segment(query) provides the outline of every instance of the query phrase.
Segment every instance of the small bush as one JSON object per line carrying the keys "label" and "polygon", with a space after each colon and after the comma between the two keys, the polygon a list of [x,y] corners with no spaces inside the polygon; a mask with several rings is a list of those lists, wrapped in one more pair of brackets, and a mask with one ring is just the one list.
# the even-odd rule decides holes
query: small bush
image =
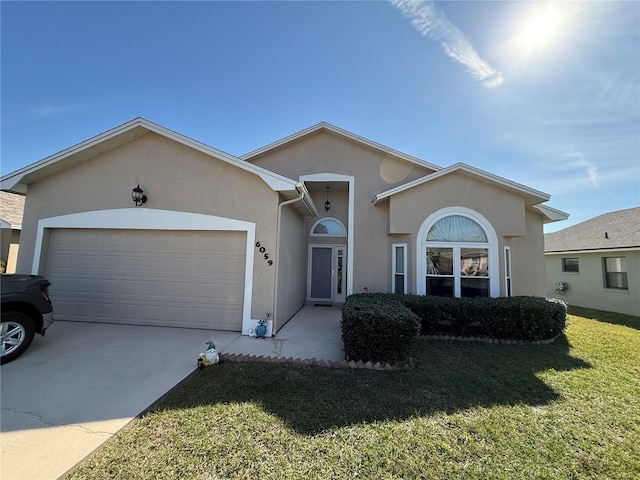
{"label": "small bush", "polygon": [[342,337],[347,358],[357,360],[376,362],[401,362],[409,360],[412,351],[417,341],[420,329],[420,318],[412,312],[393,296],[389,296],[377,294],[358,294],[348,297],[342,311]]}
{"label": "small bush", "polygon": [[[539,297],[465,298],[385,294],[362,294],[350,296],[345,305],[347,312],[348,325],[347,337],[357,329],[365,329],[365,335],[361,335],[358,344],[373,341],[367,337],[382,329],[387,329],[390,340],[387,344],[381,339],[380,349],[390,351],[400,342],[393,335],[394,324],[386,323],[387,318],[402,317],[407,309],[420,319],[420,334],[425,335],[444,335],[533,341],[550,339],[561,333],[565,327],[567,308],[565,303],[559,300]],[[369,318],[367,326],[358,325],[361,318]],[[343,312],[343,337],[345,337],[345,316]],[[355,354],[347,353],[350,357],[357,358]],[[351,311],[357,307],[357,315]],[[348,343],[345,339],[345,352]]]}

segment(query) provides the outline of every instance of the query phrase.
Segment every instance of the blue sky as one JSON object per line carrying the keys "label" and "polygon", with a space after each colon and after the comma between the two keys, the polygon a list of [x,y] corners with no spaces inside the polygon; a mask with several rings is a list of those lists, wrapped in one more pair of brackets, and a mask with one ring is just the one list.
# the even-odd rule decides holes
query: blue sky
{"label": "blue sky", "polygon": [[[398,0],[386,2],[1,2],[1,172],[6,174],[139,116],[237,156],[325,120],[362,136],[444,167],[461,161],[553,195],[549,205],[572,214],[569,220],[549,225],[545,231],[555,231],[608,211],[640,205],[640,2],[413,2]],[[531,27],[533,19],[552,8],[554,15]]]}

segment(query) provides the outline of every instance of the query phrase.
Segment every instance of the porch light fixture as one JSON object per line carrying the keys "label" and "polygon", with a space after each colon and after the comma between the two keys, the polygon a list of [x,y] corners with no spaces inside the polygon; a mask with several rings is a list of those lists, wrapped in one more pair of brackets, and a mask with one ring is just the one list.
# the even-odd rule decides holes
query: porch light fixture
{"label": "porch light fixture", "polygon": [[139,206],[147,202],[147,197],[148,196],[144,195],[144,192],[140,187],[139,182],[138,185],[134,188],[132,190],[131,196],[136,206]]}
{"label": "porch light fixture", "polygon": [[328,199],[328,192],[330,187],[328,186],[326,186],[326,201],[324,205],[325,209],[328,212],[330,210],[331,204]]}

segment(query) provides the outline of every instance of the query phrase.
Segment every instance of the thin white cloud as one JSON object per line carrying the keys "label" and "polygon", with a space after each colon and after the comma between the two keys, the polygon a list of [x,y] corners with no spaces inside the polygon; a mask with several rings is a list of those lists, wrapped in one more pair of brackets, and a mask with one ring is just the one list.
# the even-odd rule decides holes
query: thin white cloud
{"label": "thin white cloud", "polygon": [[598,176],[598,169],[596,165],[588,161],[583,153],[578,151],[572,148],[570,151],[564,154],[564,157],[569,160],[571,165],[575,168],[582,169],[586,172],[592,184],[597,187],[599,185]]}
{"label": "thin white cloud", "polygon": [[411,0],[389,0],[397,8],[407,17],[411,19],[411,23],[418,32],[439,42],[446,55],[453,60],[465,66],[470,74],[488,88],[494,88],[499,86],[505,81],[501,73],[482,60],[472,44],[460,30],[447,19],[443,12],[436,8],[433,3]]}

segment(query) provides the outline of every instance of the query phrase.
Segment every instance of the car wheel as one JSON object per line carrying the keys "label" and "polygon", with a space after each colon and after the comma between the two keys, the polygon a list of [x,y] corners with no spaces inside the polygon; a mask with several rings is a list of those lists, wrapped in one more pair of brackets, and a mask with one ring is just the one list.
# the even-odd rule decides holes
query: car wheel
{"label": "car wheel", "polygon": [[13,360],[22,354],[29,346],[33,340],[35,331],[34,324],[31,318],[22,312],[10,311],[2,313],[0,332],[0,364],[4,364]]}

